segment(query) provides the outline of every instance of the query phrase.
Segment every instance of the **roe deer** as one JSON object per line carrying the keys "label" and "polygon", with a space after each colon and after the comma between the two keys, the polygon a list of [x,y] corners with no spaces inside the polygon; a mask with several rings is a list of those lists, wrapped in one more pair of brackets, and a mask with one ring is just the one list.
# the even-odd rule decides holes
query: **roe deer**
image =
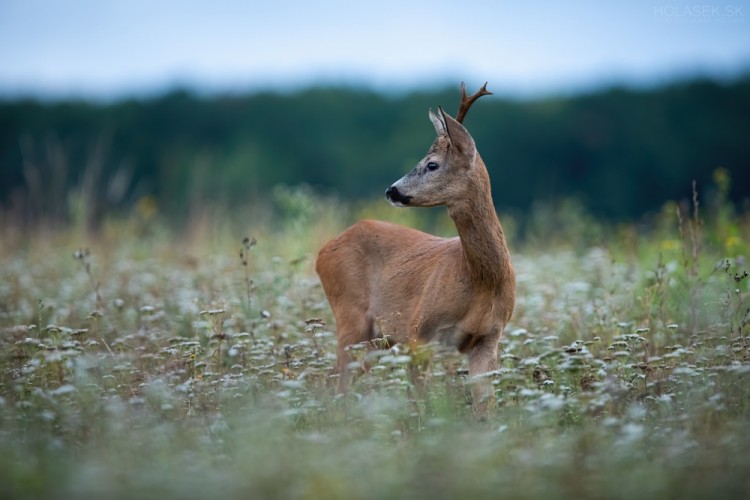
{"label": "roe deer", "polygon": [[[335,317],[338,345],[339,390],[345,390],[348,383],[349,345],[388,335],[397,342],[425,341],[450,335],[460,352],[469,354],[469,376],[481,374],[497,368],[498,342],[515,306],[515,276],[503,230],[494,208],[488,172],[476,149],[473,138],[460,122],[474,101],[488,92],[485,86],[469,98],[462,83],[460,109],[455,120],[439,107],[437,115],[430,109],[429,115],[438,136],[426,155],[415,168],[387,189],[386,196],[390,203],[399,207],[428,207],[445,205],[457,229],[458,237],[445,239],[391,223],[371,220],[359,221],[322,247],[316,262],[316,269]],[[474,394],[475,404],[482,395],[482,389],[475,385]]]}

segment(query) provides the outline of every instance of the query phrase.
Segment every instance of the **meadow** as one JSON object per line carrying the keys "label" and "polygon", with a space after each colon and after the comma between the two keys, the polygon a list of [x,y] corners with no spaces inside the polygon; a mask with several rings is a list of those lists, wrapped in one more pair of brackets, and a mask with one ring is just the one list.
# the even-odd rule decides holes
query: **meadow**
{"label": "meadow", "polygon": [[502,213],[518,277],[516,311],[500,345],[501,368],[487,375],[495,391],[486,414],[475,414],[466,359],[445,345],[356,346],[351,392],[336,394],[334,323],[312,265],[318,247],[350,222],[364,216],[388,218],[450,236],[452,227],[442,211],[398,210],[381,201],[359,206],[317,197],[307,190],[282,189],[273,193],[282,216],[272,217],[256,210],[198,210],[184,229],[170,229],[147,201],[131,213],[107,219],[95,237],[74,220],[66,228],[28,230],[4,223],[0,249],[0,491],[2,498],[528,498],[743,498],[750,496],[750,299],[747,274],[750,214],[729,206],[719,181],[713,200],[669,204],[642,224],[599,223],[573,202],[537,208],[523,220]]}

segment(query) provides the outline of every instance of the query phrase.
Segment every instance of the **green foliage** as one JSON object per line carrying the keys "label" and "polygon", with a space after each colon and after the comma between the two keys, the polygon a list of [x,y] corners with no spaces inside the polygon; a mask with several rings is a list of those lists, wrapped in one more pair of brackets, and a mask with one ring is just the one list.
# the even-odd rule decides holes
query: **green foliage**
{"label": "green foliage", "polygon": [[[179,220],[208,202],[234,208],[251,200],[266,199],[273,186],[306,184],[324,193],[336,192],[347,200],[378,196],[421,158],[434,137],[426,116],[428,108],[443,104],[450,113],[458,99],[457,89],[387,97],[359,89],[325,88],[284,95],[265,93],[253,95],[200,98],[181,90],[152,100],[115,102],[110,104],[14,102],[0,103],[0,203],[13,219],[58,222],[80,215],[71,211],[81,208],[88,229],[98,229],[103,213],[129,207],[145,196],[153,197],[162,211]],[[746,112],[750,105],[750,82],[747,78],[725,85],[700,80],[644,91],[613,89],[582,96],[523,102],[485,96],[466,120],[492,175],[494,199],[499,208],[526,211],[536,203],[553,204],[565,199],[577,199],[595,215],[627,220],[658,209],[664,199],[680,199],[683,187],[695,179],[700,187],[709,185],[714,171],[720,166],[734,180],[720,195],[739,203],[749,197],[750,175]],[[80,205],[68,206],[71,192],[81,200]]]}
{"label": "green foliage", "polygon": [[[600,224],[574,203],[563,205],[552,226],[545,222],[549,209],[540,207],[525,243],[514,242],[513,260],[518,274],[516,311],[500,345],[501,368],[487,376],[494,390],[487,414],[474,414],[465,358],[446,346],[435,344],[378,349],[357,345],[351,393],[336,395],[335,336],[331,313],[312,268],[312,257],[321,244],[359,212],[379,215],[377,205],[354,208],[340,200],[320,198],[307,188],[277,188],[270,196],[285,220],[248,225],[248,213],[196,212],[184,233],[166,229],[146,204],[128,218],[107,218],[95,240],[76,230],[20,233],[6,229],[0,245],[0,487],[2,497],[171,497],[452,498],[468,496],[529,498],[742,497],[750,487],[750,290],[745,254],[727,253],[724,234],[750,235],[750,218],[723,203],[700,211],[670,203],[646,233],[637,227]],[[392,209],[397,215],[430,213]],[[442,226],[438,219],[412,222]],[[242,238],[250,226],[253,238]]]}

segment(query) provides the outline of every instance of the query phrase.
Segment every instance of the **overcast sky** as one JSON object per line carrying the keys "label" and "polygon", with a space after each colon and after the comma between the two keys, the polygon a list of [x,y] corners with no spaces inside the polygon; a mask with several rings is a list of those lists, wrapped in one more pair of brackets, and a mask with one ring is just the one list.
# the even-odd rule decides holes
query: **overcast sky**
{"label": "overcast sky", "polygon": [[612,83],[648,85],[680,76],[699,73],[729,78],[750,70],[750,0],[620,0],[583,2],[571,0],[454,1],[444,0],[314,1],[144,0],[0,0],[0,95],[77,96],[104,98],[155,93],[178,84],[214,92],[276,88],[293,89],[318,83],[339,84],[364,84],[373,88],[403,90],[468,81],[471,87],[489,79],[491,88],[519,96],[575,91]]}

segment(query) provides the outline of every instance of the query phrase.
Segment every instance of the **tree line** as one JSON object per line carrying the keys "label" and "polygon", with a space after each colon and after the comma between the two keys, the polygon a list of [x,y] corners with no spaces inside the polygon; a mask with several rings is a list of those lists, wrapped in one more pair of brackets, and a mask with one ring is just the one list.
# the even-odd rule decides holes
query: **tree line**
{"label": "tree line", "polygon": [[[231,208],[265,196],[277,184],[306,184],[319,191],[353,199],[378,196],[423,156],[435,136],[426,111],[439,105],[454,114],[459,97],[458,88],[390,96],[356,88],[317,88],[286,94],[268,92],[245,95],[203,96],[180,89],[152,99],[129,99],[111,103],[15,101],[0,102],[0,205],[5,213],[27,221],[49,218],[64,220],[71,214],[71,193],[82,196],[93,222],[109,211],[126,210],[143,197],[153,198],[165,214],[179,218],[192,204],[219,202]],[[720,167],[732,177],[731,198],[740,203],[750,196],[750,76],[727,84],[697,79],[646,90],[611,88],[583,95],[532,100],[485,97],[474,105],[465,121],[490,172],[497,207],[524,210],[537,201],[576,197],[595,215],[616,219],[632,219],[659,208],[664,201],[689,196],[692,179],[700,186],[710,185],[713,172]]]}

